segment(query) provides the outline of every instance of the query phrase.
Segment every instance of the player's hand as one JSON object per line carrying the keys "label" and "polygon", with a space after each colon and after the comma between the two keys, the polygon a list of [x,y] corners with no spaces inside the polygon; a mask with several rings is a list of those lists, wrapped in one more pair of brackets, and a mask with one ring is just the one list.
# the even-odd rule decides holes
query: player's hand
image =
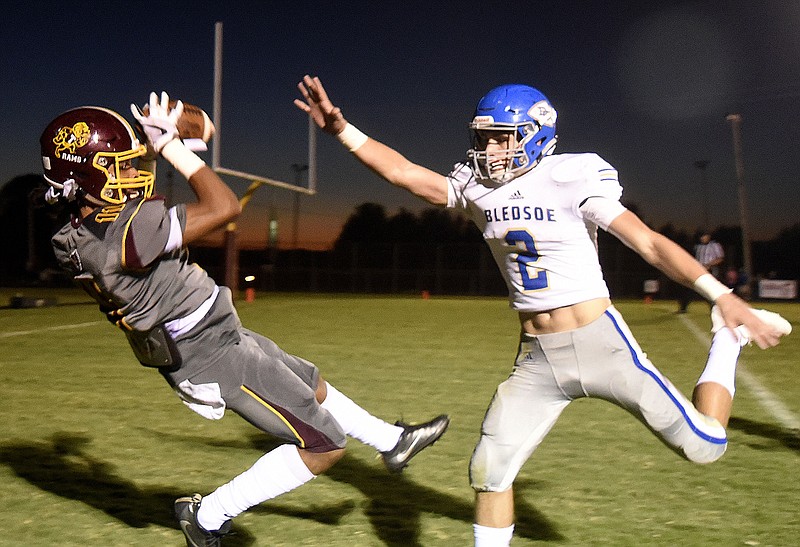
{"label": "player's hand", "polygon": [[152,92],[149,97],[148,114],[145,116],[141,109],[135,104],[131,104],[131,111],[134,117],[141,127],[147,139],[147,146],[158,154],[167,143],[179,137],[177,123],[183,112],[183,103],[179,100],[170,112],[169,107],[169,98],[166,92],[162,92],[160,102],[156,93]]}
{"label": "player's hand", "polygon": [[326,92],[319,78],[305,75],[302,82],[298,83],[298,88],[305,101],[298,99],[294,99],[294,104],[300,109],[309,114],[320,129],[332,135],[337,135],[344,129],[347,123],[339,108],[334,106],[328,97]]}
{"label": "player's hand", "polygon": [[742,299],[732,293],[720,296],[715,303],[719,308],[728,328],[734,329],[742,324],[748,330],[750,340],[756,344],[762,349],[777,346],[783,333],[766,323],[753,313],[752,308]]}

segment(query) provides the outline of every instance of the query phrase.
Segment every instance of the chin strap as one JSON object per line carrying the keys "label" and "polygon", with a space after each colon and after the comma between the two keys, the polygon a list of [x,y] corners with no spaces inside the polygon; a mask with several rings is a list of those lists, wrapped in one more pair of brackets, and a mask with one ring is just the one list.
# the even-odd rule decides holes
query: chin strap
{"label": "chin strap", "polygon": [[77,195],[78,187],[74,179],[68,179],[63,184],[60,189],[53,186],[49,187],[45,194],[45,199],[48,204],[52,205],[58,202],[59,198],[63,197],[65,199],[69,202],[75,201]]}

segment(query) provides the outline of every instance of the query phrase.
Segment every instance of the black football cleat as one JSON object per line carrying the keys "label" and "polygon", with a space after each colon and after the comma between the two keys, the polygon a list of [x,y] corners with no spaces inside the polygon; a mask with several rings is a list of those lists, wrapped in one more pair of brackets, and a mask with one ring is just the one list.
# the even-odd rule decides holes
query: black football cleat
{"label": "black football cleat", "polygon": [[186,539],[187,547],[221,547],[221,537],[230,533],[231,524],[230,520],[226,521],[220,529],[216,531],[207,531],[197,522],[197,511],[200,506],[202,496],[196,493],[192,496],[179,498],[175,501],[174,506],[175,515]]}
{"label": "black football cleat", "polygon": [[395,423],[404,429],[395,447],[389,451],[380,453],[385,465],[390,472],[401,472],[408,464],[409,460],[425,448],[431,445],[441,437],[446,430],[450,421],[448,415],[441,415],[428,422],[416,425],[411,425],[400,422]]}

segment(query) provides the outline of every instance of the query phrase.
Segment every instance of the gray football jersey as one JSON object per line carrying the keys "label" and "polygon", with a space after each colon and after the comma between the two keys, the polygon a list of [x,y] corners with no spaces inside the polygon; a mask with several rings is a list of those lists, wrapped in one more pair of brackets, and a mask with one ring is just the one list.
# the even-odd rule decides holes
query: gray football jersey
{"label": "gray football jersey", "polygon": [[[72,273],[76,281],[99,302],[102,311],[108,314],[109,318],[124,330],[147,331],[166,322],[187,316],[211,296],[216,284],[200,266],[188,262],[188,252],[185,248],[165,253],[172,220],[162,198],[135,199],[120,205],[109,205],[99,208],[80,222],[74,221],[64,226],[52,239],[55,254],[61,266]],[[176,210],[182,231],[186,221],[185,205],[177,205]]]}

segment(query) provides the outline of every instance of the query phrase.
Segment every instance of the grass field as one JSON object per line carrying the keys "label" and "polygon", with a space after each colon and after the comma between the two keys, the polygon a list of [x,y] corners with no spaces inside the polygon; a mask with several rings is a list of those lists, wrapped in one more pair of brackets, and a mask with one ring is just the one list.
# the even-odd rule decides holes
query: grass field
{"label": "grass field", "polygon": [[[156,372],[136,364],[123,337],[80,293],[62,292],[56,295],[61,306],[35,309],[0,309],[0,545],[180,546],[184,541],[170,511],[174,498],[194,492],[207,493],[248,467],[275,443],[232,413],[219,422],[206,421],[184,407]],[[515,351],[517,324],[504,299],[432,298],[265,294],[252,303],[237,304],[244,324],[271,337],[283,348],[318,363],[326,379],[375,414],[390,420],[420,421],[446,411],[452,418],[451,428],[436,445],[421,454],[401,476],[387,474],[373,450],[351,440],[346,457],[325,476],[237,517],[228,545],[315,546],[471,546],[472,494],[467,478],[468,462],[487,403],[497,385],[508,374]],[[697,466],[677,458],[622,409],[597,400],[575,401],[517,478],[517,533],[512,545],[797,545],[800,540],[800,486],[797,479],[800,433],[792,429],[800,418],[800,335],[796,332],[770,351],[745,347],[741,361],[750,383],[739,382],[725,458],[709,466]],[[690,392],[706,356],[708,322],[707,305],[696,301],[685,316],[674,314],[675,302],[616,302],[648,356],[685,394]],[[799,328],[800,305],[770,302],[763,306],[781,313]],[[5,304],[13,291],[0,290],[0,303]]]}

